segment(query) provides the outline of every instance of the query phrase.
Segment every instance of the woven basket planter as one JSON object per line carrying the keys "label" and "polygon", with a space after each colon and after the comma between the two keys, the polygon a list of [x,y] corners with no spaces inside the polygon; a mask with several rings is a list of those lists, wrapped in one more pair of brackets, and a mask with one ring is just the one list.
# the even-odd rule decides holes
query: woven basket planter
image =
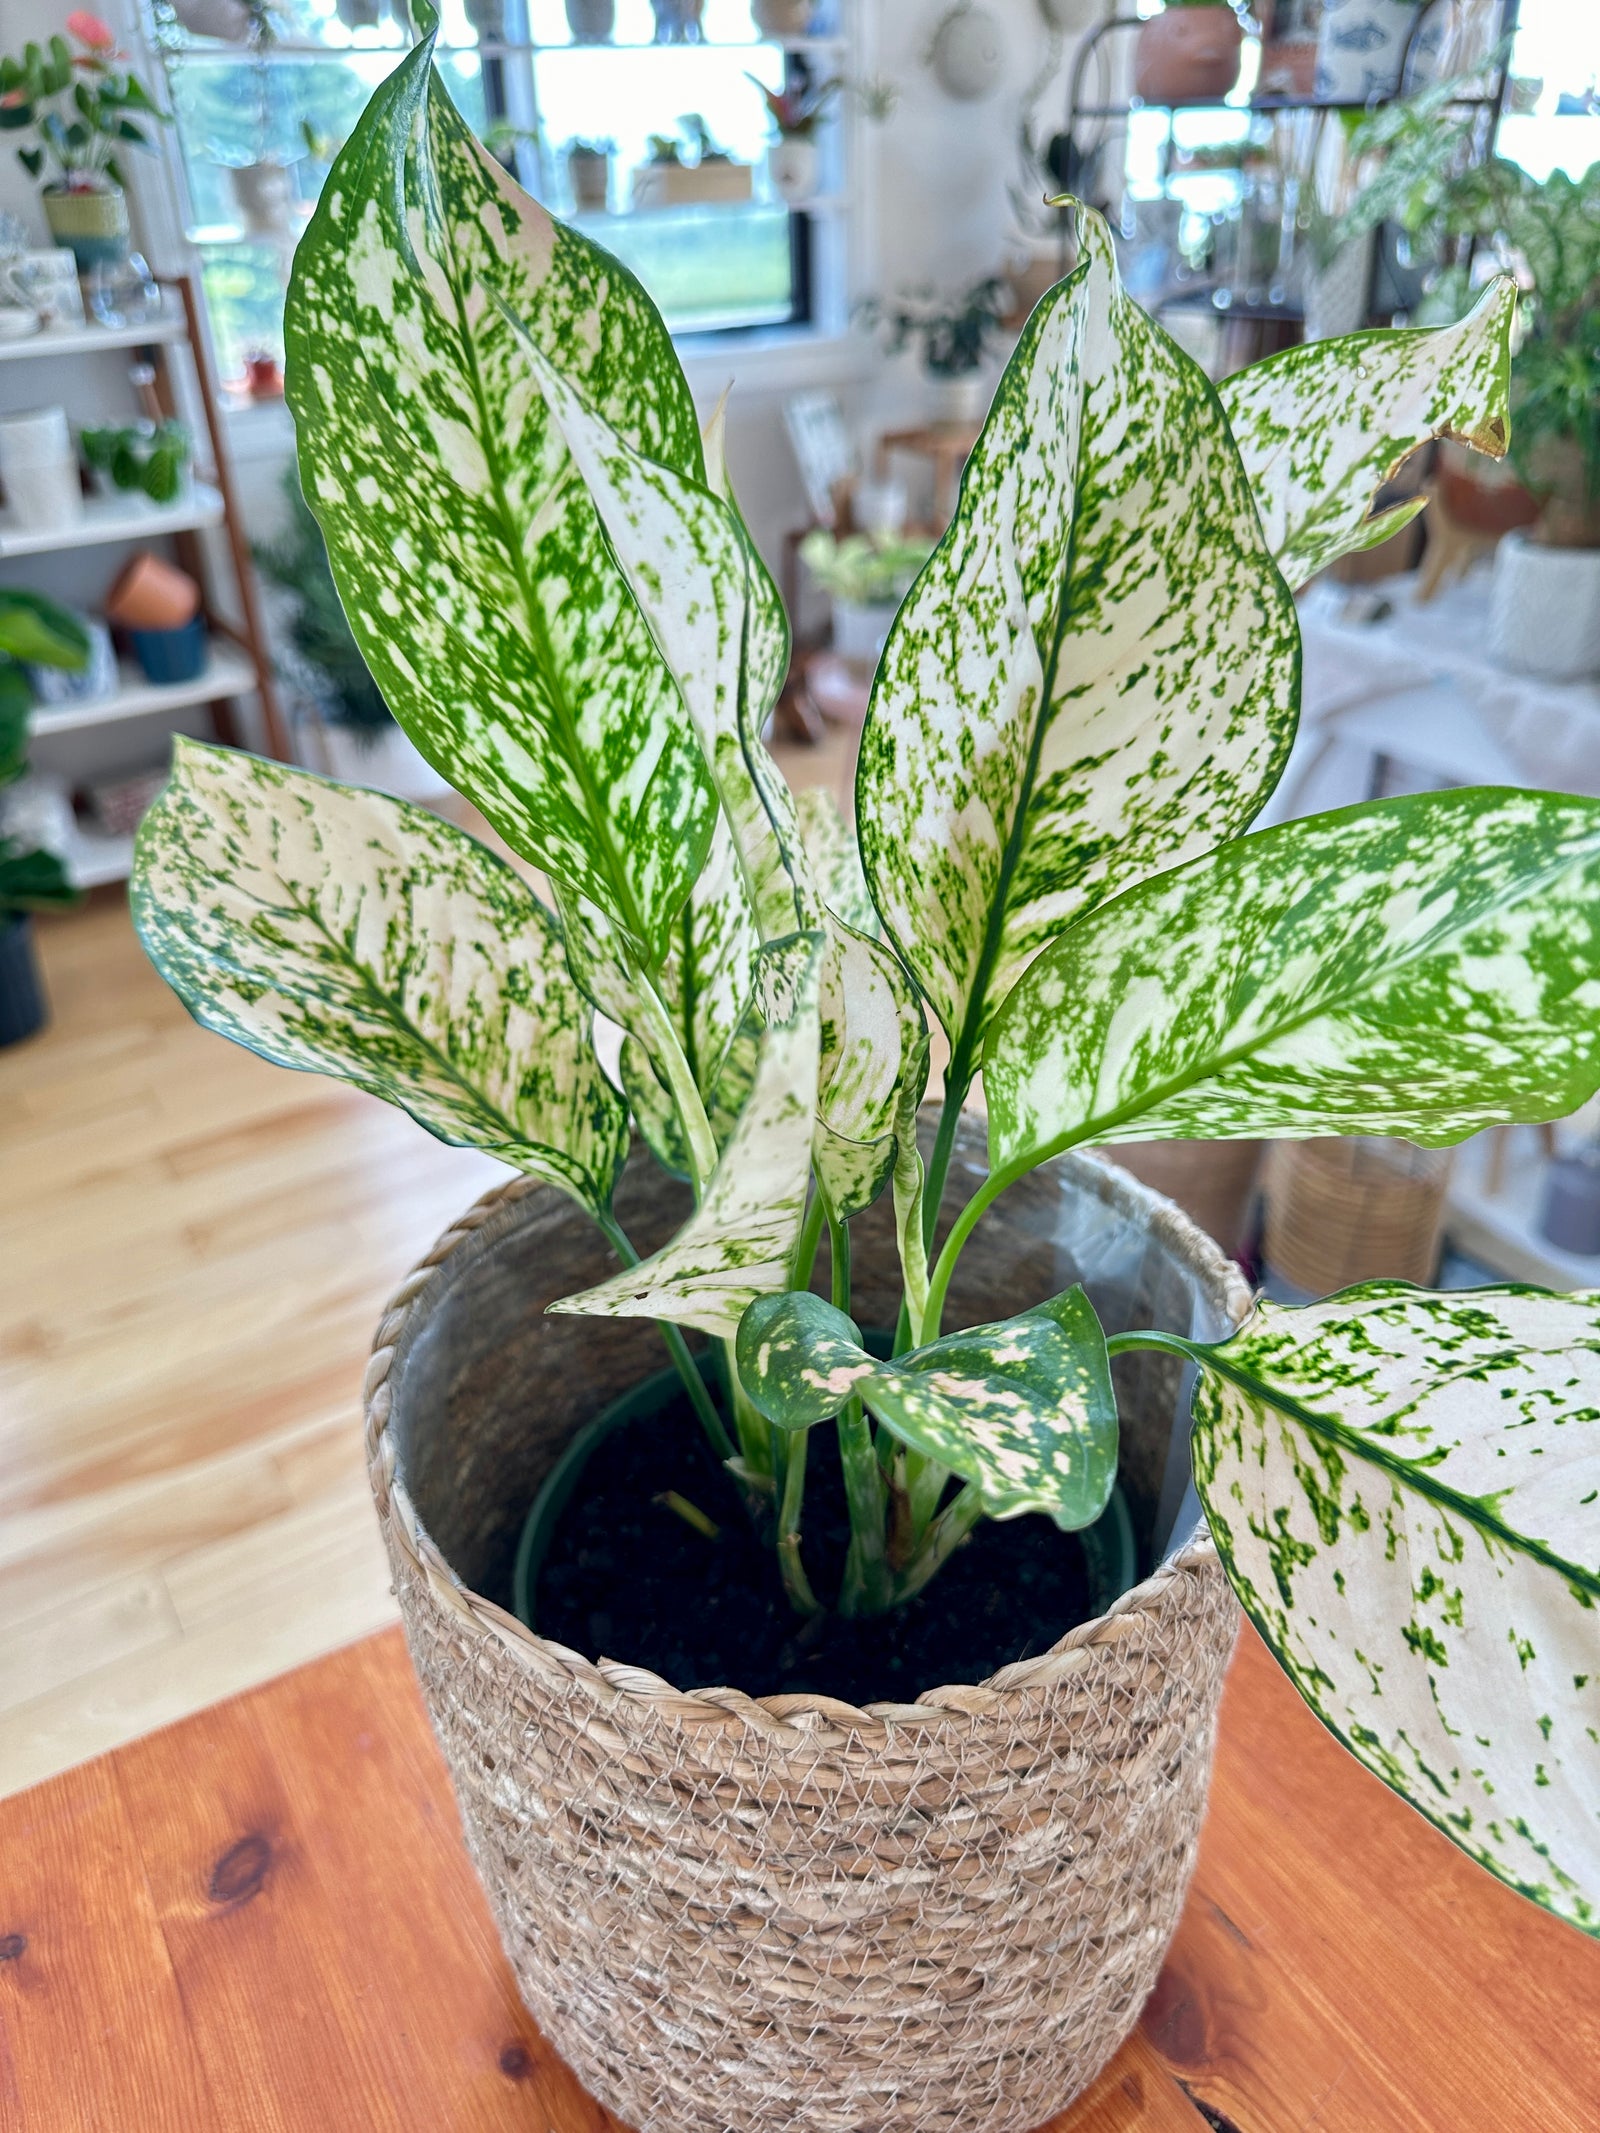
{"label": "woven basket planter", "polygon": [[[1127,2032],[1156,1977],[1191,1874],[1236,1610],[1210,1543],[1193,1536],[1108,1613],[980,1685],[933,1687],[913,1704],[853,1708],[826,1698],[680,1689],[639,1668],[586,1658],[527,1632],[508,1611],[512,1557],[528,1501],[566,1443],[599,1409],[660,1366],[660,1338],[649,1324],[544,1317],[544,1304],[611,1272],[607,1247],[557,1193],[520,1181],[477,1204],[403,1287],[380,1326],[367,1384],[368,1460],[411,1651],[454,1781],[469,1845],[529,2010],[590,2091],[644,2133],[998,2133],[1035,2127],[1087,2086]],[[1005,1195],[967,1254],[951,1295],[950,1324],[1006,1315],[1083,1277],[1109,1327],[1143,1322],[1214,1336],[1239,1319],[1247,1298],[1237,1273],[1179,1212],[1112,1167],[1067,1157]],[[1151,1354],[1117,1360],[1124,1490],[1147,1552],[1183,1503],[1187,1472],[1176,1361]],[[618,1191],[619,1217],[642,1249],[663,1240],[686,1211],[681,1191],[636,1157]],[[857,1225],[855,1309],[865,1324],[893,1320],[891,1217],[883,1202]],[[976,1134],[958,1148],[951,1188],[964,1199],[977,1183]]]}
{"label": "woven basket planter", "polygon": [[1450,1150],[1425,1149],[1399,1139],[1357,1138],[1275,1142],[1264,1166],[1264,1254],[1273,1271],[1303,1293],[1321,1297],[1366,1279],[1393,1278],[1428,1285],[1437,1271],[1451,1159]]}

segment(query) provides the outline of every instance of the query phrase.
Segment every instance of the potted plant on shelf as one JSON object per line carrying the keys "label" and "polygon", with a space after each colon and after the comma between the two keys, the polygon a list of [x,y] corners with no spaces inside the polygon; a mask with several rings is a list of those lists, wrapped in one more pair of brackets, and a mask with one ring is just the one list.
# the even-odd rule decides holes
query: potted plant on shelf
{"label": "potted plant on shelf", "polygon": [[1176,105],[1219,100],[1237,85],[1242,61],[1243,27],[1235,8],[1226,0],[1165,0],[1163,10],[1141,24],[1134,49],[1134,86],[1137,97],[1147,104]]}
{"label": "potted plant on shelf", "polygon": [[86,463],[108,493],[135,493],[158,505],[169,505],[180,498],[191,475],[191,444],[186,426],[171,419],[125,425],[91,425],[80,431],[80,444]]}
{"label": "potted plant on shelf", "polygon": [[29,664],[81,671],[89,661],[90,641],[77,616],[41,595],[8,588],[0,593],[0,1049],[34,1035],[47,1020],[47,1006],[33,943],[31,916],[33,911],[68,906],[79,897],[61,860],[53,853],[30,846],[7,830],[2,794],[24,775],[33,695],[26,670]]}
{"label": "potted plant on shelf", "polygon": [[752,169],[717,145],[700,113],[687,113],[680,119],[678,135],[650,135],[648,160],[634,169],[632,180],[632,204],[637,210],[704,204],[744,204],[752,198]]}
{"label": "potted plant on shelf", "polygon": [[928,294],[903,296],[892,307],[870,299],[859,308],[864,325],[886,327],[886,352],[893,357],[915,343],[935,394],[935,420],[969,425],[981,418],[988,395],[983,370],[986,355],[1006,337],[1004,323],[1012,303],[1008,285],[1001,277],[988,277],[956,297],[945,299]]}
{"label": "potted plant on shelf", "polygon": [[748,76],[760,92],[775,135],[767,154],[768,172],[776,194],[789,205],[798,205],[814,196],[818,188],[820,156],[817,132],[844,86],[838,77],[828,79],[813,87],[773,90],[753,75]]}
{"label": "potted plant on shelf", "polygon": [[[629,270],[520,194],[450,105],[424,41],[376,91],[301,243],[287,317],[301,471],[363,657],[417,744],[549,884],[549,906],[485,848],[435,816],[191,742],[139,839],[134,913],[148,951],[200,1020],[281,1063],[340,1074],[522,1173],[444,1236],[383,1319],[367,1381],[369,1463],[411,1646],[509,1955],[544,2034],[627,2122],[696,2133],[874,2124],[1036,2126],[1095,2075],[1150,1989],[1190,1874],[1237,1591],[1302,1691],[1358,1756],[1487,1867],[1591,1932],[1600,1914],[1592,1619],[1600,1584],[1595,1297],[1362,1289],[1298,1313],[1261,1305],[1181,1216],[1080,1150],[1144,1137],[1385,1132],[1445,1144],[1491,1121],[1564,1114],[1600,1084],[1600,802],[1518,790],[1411,795],[1244,836],[1288,757],[1300,683],[1294,584],[1372,536],[1369,503],[1389,464],[1444,427],[1500,448],[1512,293],[1498,286],[1459,328],[1297,348],[1215,386],[1120,290],[1106,225],[1081,211],[1079,263],[1031,316],[970,462],[956,519],[899,612],[877,679],[856,788],[861,854],[824,811],[798,812],[758,737],[788,669],[788,625],[729,486],[720,411],[702,432],[669,332]],[[950,1041],[943,1102],[919,1134],[931,1011]],[[988,1133],[962,1106],[982,1066]]]}
{"label": "potted plant on shelf", "polygon": [[855,532],[839,537],[827,528],[813,528],[800,543],[799,557],[833,603],[833,647],[840,656],[876,665],[897,609],[932,550],[933,541],[902,534]]}
{"label": "potted plant on shelf", "polygon": [[573,139],[566,147],[566,164],[575,207],[580,212],[605,212],[609,209],[612,161],[616,151],[616,143],[609,139]]}
{"label": "potted plant on shelf", "polygon": [[81,270],[125,257],[130,233],[120,156],[128,146],[152,152],[149,124],[169,122],[135,74],[121,65],[114,32],[97,17],[80,9],[66,18],[70,39],[55,35],[46,48],[29,42],[19,58],[0,59],[0,129],[31,131],[36,138],[17,152],[30,177],[45,180],[40,191],[52,238],[72,250]]}

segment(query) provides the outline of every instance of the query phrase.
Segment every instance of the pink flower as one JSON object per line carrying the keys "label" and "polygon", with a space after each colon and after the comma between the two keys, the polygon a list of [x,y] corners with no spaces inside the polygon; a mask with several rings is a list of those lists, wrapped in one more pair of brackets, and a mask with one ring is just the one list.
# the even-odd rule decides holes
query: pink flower
{"label": "pink flower", "polygon": [[108,52],[114,48],[116,40],[114,32],[102,19],[86,10],[79,9],[68,15],[65,26],[69,34],[91,50]]}

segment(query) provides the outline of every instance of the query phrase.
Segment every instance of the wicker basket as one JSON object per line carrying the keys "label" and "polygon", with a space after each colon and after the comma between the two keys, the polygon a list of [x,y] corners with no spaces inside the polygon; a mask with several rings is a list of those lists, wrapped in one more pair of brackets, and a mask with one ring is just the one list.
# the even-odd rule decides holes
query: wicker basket
{"label": "wicker basket", "polygon": [[1387,1277],[1427,1284],[1437,1271],[1450,1158],[1449,1151],[1423,1149],[1396,1138],[1352,1138],[1340,1140],[1283,1141],[1273,1144],[1264,1169],[1264,1256],[1273,1271],[1304,1294],[1322,1296],[1363,1280]]}
{"label": "wicker basket", "polygon": [[[1196,1533],[1108,1613],[981,1685],[932,1688],[913,1704],[853,1708],[826,1698],[680,1689],[636,1667],[586,1658],[527,1632],[506,1610],[511,1560],[525,1504],[576,1428],[659,1362],[654,1328],[542,1316],[546,1300],[604,1276],[609,1255],[591,1227],[556,1193],[522,1180],[474,1207],[405,1285],[381,1325],[367,1383],[371,1475],[414,1663],[454,1780],[469,1845],[530,2011],[595,2096],[646,2133],[1025,2132],[1071,2101],[1121,2042],[1154,1982],[1188,1885],[1209,1776],[1215,1717],[1237,1613],[1211,1545]],[[951,1312],[970,1322],[1060,1290],[1082,1270],[1103,1317],[1218,1335],[1246,1302],[1239,1276],[1179,1213],[1109,1166],[1073,1156],[1005,1196],[960,1271]],[[1117,1361],[1124,1488],[1147,1551],[1185,1464],[1174,1359],[1145,1354]],[[683,1214],[680,1191],[636,1159],[618,1192],[622,1221],[641,1245],[660,1240]],[[889,1210],[882,1203],[859,1227],[857,1306],[866,1320],[891,1313]],[[963,1199],[976,1183],[975,1134],[958,1151],[954,1183]]]}

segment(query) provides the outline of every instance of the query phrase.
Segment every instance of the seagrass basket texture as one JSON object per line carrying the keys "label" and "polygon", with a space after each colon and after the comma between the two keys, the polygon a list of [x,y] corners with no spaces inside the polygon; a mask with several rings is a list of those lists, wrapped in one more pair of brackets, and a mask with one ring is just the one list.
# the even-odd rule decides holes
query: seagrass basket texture
{"label": "seagrass basket texture", "polygon": [[[1212,1548],[1194,1529],[1176,1360],[1149,1354],[1117,1360],[1123,1479],[1149,1574],[1105,1615],[982,1684],[932,1686],[913,1704],[868,1706],[667,1681],[602,1655],[597,1662],[531,1634],[509,1614],[511,1560],[529,1499],[575,1430],[660,1363],[653,1326],[544,1316],[544,1305],[613,1271],[607,1247],[558,1194],[520,1180],[472,1208],[403,1287],[380,1326],[367,1384],[367,1441],[374,1488],[413,1659],[452,1774],[469,1845],[529,2010],[593,2095],[644,2133],[1024,2133],[1070,2102],[1116,2049],[1153,1985],[1191,1875],[1236,1610]],[[1006,1195],[985,1223],[952,1291],[949,1325],[1006,1316],[1083,1278],[1109,1327],[1145,1322],[1214,1337],[1241,1316],[1247,1297],[1236,1271],[1176,1210],[1109,1165],[1068,1156]],[[857,1226],[855,1312],[865,1324],[893,1322],[891,1213],[884,1202]],[[682,1193],[635,1155],[618,1193],[619,1216],[642,1248],[662,1241],[686,1211]],[[964,1126],[951,1185],[963,1200],[977,1183],[981,1129]],[[1189,1520],[1189,1539],[1164,1551],[1175,1516]]]}
{"label": "seagrass basket texture", "polygon": [[1324,1296],[1361,1281],[1386,1277],[1427,1285],[1438,1269],[1451,1151],[1422,1148],[1395,1138],[1353,1137],[1273,1143],[1264,1166],[1264,1254],[1273,1271],[1305,1295]]}

